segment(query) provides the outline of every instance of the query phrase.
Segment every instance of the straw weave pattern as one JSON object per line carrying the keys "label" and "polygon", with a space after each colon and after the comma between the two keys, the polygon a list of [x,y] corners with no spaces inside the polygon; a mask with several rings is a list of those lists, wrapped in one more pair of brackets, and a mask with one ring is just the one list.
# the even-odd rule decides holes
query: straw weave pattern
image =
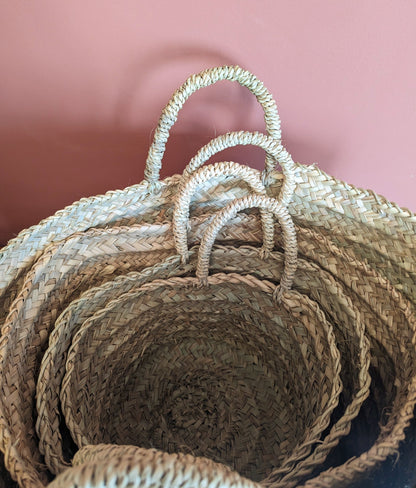
{"label": "straw weave pattern", "polygon": [[[16,236],[0,253],[0,451],[4,456],[4,468],[0,466],[0,487],[16,484],[22,488],[115,486],[162,487],[333,488],[363,483],[402,453],[415,423],[416,381],[416,216],[369,190],[361,190],[333,178],[316,167],[296,164],[281,143],[280,119],[274,99],[261,81],[238,66],[213,68],[192,76],[176,91],[162,113],[148,155],[143,183],[79,201]],[[220,135],[198,151],[181,174],[160,181],[159,175],[169,134],[185,101],[197,90],[221,80],[235,81],[249,89],[263,108],[267,134],[242,131]],[[213,155],[236,145],[256,145],[266,152],[263,172],[228,161],[203,166]]]}

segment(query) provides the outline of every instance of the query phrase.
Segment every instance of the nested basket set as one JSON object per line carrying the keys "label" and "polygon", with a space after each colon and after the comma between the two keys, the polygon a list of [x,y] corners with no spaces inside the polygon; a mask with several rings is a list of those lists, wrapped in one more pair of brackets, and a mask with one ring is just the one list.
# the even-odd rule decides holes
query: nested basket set
{"label": "nested basket set", "polygon": [[[191,76],[175,93],[162,114],[148,155],[144,182],[123,190],[83,199],[18,235],[0,253],[0,449],[3,453],[0,486],[40,487],[229,487],[272,488],[353,486],[397,453],[413,416],[416,399],[416,216],[377,195],[341,182],[314,167],[294,163],[281,143],[280,121],[273,97],[254,75],[238,67],[219,67]],[[217,137],[199,151],[181,174],[160,181],[159,173],[169,132],[184,102],[196,90],[220,80],[236,81],[250,90],[263,108],[267,133],[234,132]],[[263,172],[230,161],[203,165],[223,149],[238,145],[257,145],[267,154]],[[351,433],[361,427],[364,442],[351,442]]]}

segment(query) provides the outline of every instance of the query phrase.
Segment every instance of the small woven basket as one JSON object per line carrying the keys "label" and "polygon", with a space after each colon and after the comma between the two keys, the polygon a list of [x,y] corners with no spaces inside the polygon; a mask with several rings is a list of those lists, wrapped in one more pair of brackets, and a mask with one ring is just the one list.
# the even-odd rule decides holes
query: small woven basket
{"label": "small woven basket", "polygon": [[[118,426],[112,421],[113,437],[101,428],[106,423],[97,415],[97,424],[85,423],[94,405],[101,404],[106,418],[131,419],[119,428],[120,433],[127,432],[141,445],[154,446],[166,450],[185,450],[224,462],[253,479],[260,479],[301,441],[308,445],[326,428],[340,392],[339,357],[332,332],[319,308],[305,297],[296,293],[278,306],[272,298],[276,285],[255,278],[233,274],[217,275],[209,288],[192,289],[196,278],[185,277],[156,280],[161,272],[166,275],[165,263],[151,270],[152,281],[111,301],[105,309],[94,311],[93,302],[89,301],[93,314],[79,329],[73,340],[67,363],[67,372],[62,384],[61,400],[66,423],[78,445],[100,442],[121,442]],[[130,390],[125,384],[111,394],[112,387],[128,376]],[[136,411],[129,413],[130,406],[141,412],[135,421],[131,421]],[[79,395],[79,387],[82,383],[81,391],[88,391],[88,399]],[[291,387],[291,383],[304,383],[301,389]],[[121,293],[114,287],[112,297]],[[212,418],[207,412],[215,410]],[[144,283],[139,274],[138,281]]]}

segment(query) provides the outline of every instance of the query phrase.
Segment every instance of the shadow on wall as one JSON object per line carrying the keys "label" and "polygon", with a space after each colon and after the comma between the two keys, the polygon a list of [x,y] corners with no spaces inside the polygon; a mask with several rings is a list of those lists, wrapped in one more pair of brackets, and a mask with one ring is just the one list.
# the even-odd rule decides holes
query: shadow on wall
{"label": "shadow on wall", "polygon": [[[136,184],[142,180],[147,153],[160,112],[174,89],[182,83],[189,73],[196,72],[211,66],[239,63],[218,53],[202,49],[177,47],[166,51],[153,53],[128,69],[115,106],[113,123],[105,127],[80,127],[66,126],[63,120],[44,121],[40,113],[38,121],[0,133],[0,146],[2,153],[3,174],[0,183],[0,245],[4,245],[21,230],[35,224],[82,197],[98,194]],[[248,90],[238,85],[229,83],[220,83],[194,94],[185,105],[171,134],[163,162],[162,177],[181,172],[200,147],[217,135],[233,130],[265,130],[262,110]],[[264,155],[260,148],[240,147],[226,150],[211,161],[232,160],[258,168],[263,167]],[[145,127],[135,122],[125,123],[135,115],[130,112],[143,104],[156,103],[143,95],[148,93],[148,88],[156,79],[160,84],[159,108],[152,107],[153,125]],[[333,155],[309,142],[292,141],[289,135],[283,141],[287,148],[292,151],[295,159],[308,154],[312,156],[307,162],[329,162]]]}

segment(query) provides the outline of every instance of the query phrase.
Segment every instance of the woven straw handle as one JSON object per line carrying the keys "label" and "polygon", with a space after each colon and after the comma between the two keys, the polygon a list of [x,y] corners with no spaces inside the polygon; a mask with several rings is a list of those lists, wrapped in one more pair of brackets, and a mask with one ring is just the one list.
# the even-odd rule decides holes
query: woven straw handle
{"label": "woven straw handle", "polygon": [[247,196],[233,201],[217,213],[202,237],[199,252],[196,274],[202,285],[206,285],[208,281],[209,263],[212,247],[219,231],[223,226],[241,210],[252,208],[259,208],[275,215],[279,221],[282,229],[285,254],[285,267],[281,278],[280,285],[276,288],[274,296],[278,300],[280,300],[284,292],[290,289],[293,281],[297,266],[297,245],[295,228],[291,217],[286,207],[275,199],[256,194],[252,194]]}
{"label": "woven straw handle", "polygon": [[[175,204],[173,216],[173,231],[176,249],[181,256],[184,263],[188,260],[188,252],[187,231],[189,220],[189,210],[191,199],[197,188],[212,179],[217,178],[217,184],[232,177],[245,181],[251,188],[255,192],[265,195],[266,190],[261,180],[260,173],[255,169],[233,162],[220,162],[200,168],[189,177],[182,181],[175,199]],[[274,245],[274,224],[273,215],[262,210],[261,212],[264,237],[263,250],[266,253],[272,250]]]}
{"label": "woven straw handle", "polygon": [[[295,164],[291,156],[281,144],[278,140],[264,134],[257,132],[238,131],[228,133],[220,136],[210,141],[207,145],[203,146],[191,160],[183,172],[185,178],[193,173],[214,155],[228,148],[240,145],[254,145],[264,149],[266,153],[273,163],[272,167],[273,169],[278,161],[285,177],[279,196],[279,200],[286,206],[290,203],[295,187]],[[266,181],[269,174],[266,169],[263,175],[263,183],[267,186]]]}
{"label": "woven straw handle", "polygon": [[[271,94],[265,87],[261,81],[257,79],[254,75],[238,66],[224,66],[206,70],[198,74],[193,75],[187,79],[183,85],[174,93],[171,99],[163,110],[155,132],[153,141],[149,149],[145,171],[145,178],[151,186],[156,184],[159,180],[159,176],[166,144],[169,137],[169,131],[177,119],[179,111],[191,94],[203,87],[207,87],[221,80],[225,80],[236,81],[250,90],[255,96],[264,109],[264,116],[268,135],[277,140],[281,140],[280,119],[277,110],[276,104]],[[266,156],[266,167],[267,171],[273,170],[274,161],[270,156]]]}
{"label": "woven straw handle", "polygon": [[224,465],[217,463],[205,458],[182,454],[170,454],[152,449],[145,449],[134,446],[99,445],[95,446],[86,446],[75,455],[74,462],[74,467],[67,470],[57,477],[48,487],[53,488],[100,488],[106,486],[116,488],[128,487],[133,488],[170,488],[174,487],[189,488],[201,487],[208,488],[260,488],[259,484],[244,478]]}
{"label": "woven straw handle", "polygon": [[[216,185],[233,176],[246,182],[255,193],[266,195],[266,189],[257,170],[231,162],[218,163],[200,168],[211,156],[225,148],[241,144],[258,146],[264,149],[274,160],[279,162],[284,170],[285,179],[279,197],[280,203],[285,206],[290,202],[295,186],[295,166],[290,155],[279,142],[263,134],[240,131],[225,134],[211,141],[207,145],[200,149],[196,156],[189,163],[183,173],[184,177],[179,184],[174,206],[173,221],[173,230],[176,248],[185,263],[188,257],[187,232],[189,220],[189,209],[192,196],[195,191],[211,179],[216,179]],[[264,255],[272,250],[274,245],[274,226],[272,214],[261,209],[264,239],[263,246]]]}

